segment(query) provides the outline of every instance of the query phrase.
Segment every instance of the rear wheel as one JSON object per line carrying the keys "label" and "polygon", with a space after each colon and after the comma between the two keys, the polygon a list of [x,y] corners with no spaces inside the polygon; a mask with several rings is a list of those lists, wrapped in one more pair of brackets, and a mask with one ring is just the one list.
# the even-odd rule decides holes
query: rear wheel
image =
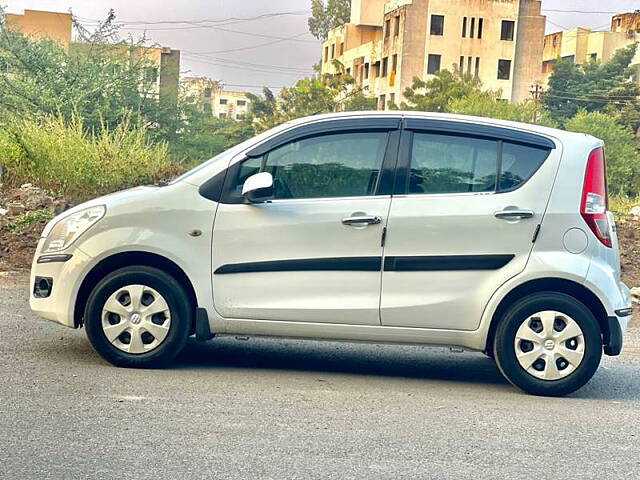
{"label": "rear wheel", "polygon": [[602,354],[601,332],[597,321],[589,309],[574,298],[564,294],[554,293],[538,293],[526,297],[513,304],[504,315],[497,329],[494,344],[494,356],[503,375],[514,385],[526,392],[537,395],[560,396],[576,391],[590,380],[599,366]]}
{"label": "rear wheel", "polygon": [[88,300],[85,315],[85,325],[88,338],[96,350],[104,359],[117,366],[128,367],[149,368],[162,366],[173,360],[185,345],[189,333],[192,317],[190,303],[187,295],[182,287],[173,277],[158,269],[142,266],[135,266],[121,269],[109,274],[95,287]]}

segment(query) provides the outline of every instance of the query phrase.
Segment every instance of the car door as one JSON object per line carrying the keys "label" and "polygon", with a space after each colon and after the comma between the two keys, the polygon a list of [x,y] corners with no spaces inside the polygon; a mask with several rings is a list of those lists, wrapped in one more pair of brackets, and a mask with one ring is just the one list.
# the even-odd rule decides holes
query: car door
{"label": "car door", "polygon": [[386,241],[381,306],[382,325],[439,329],[472,330],[477,328],[487,302],[500,285],[524,270],[542,221],[555,177],[560,156],[559,149],[551,139],[533,134],[510,129],[441,120],[407,119],[401,141],[398,176],[391,208]]}
{"label": "car door", "polygon": [[[399,139],[399,118],[360,118],[320,122],[286,132],[247,153],[247,157],[228,168],[224,191],[215,219],[213,247],[213,291],[216,310],[225,318],[373,325],[380,325],[379,311],[382,253],[382,233],[387,220]],[[246,179],[259,172],[270,172],[274,180],[274,198],[266,203],[250,204],[239,194]]]}

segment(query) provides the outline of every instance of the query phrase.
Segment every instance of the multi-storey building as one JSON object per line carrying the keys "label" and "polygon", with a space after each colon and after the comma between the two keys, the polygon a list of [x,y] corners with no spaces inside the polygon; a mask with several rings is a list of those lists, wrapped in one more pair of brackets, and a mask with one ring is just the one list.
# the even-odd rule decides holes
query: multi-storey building
{"label": "multi-storey building", "polygon": [[[594,31],[588,28],[576,28],[550,34],[545,37],[543,59],[543,79],[546,84],[553,71],[555,65],[560,58],[568,59],[580,65],[593,61],[605,62],[611,59],[616,51],[632,44],[640,42],[640,11],[633,13],[628,13],[616,15],[612,19],[610,31]],[[640,48],[631,64],[636,68],[640,71]],[[640,83],[640,74],[636,76]]]}
{"label": "multi-storey building", "polygon": [[[79,53],[87,53],[91,48],[90,44],[72,41],[73,20],[72,14],[32,10],[25,10],[23,14],[5,14],[6,26],[36,40],[51,40],[58,43],[70,54]],[[122,49],[123,53],[137,59],[144,58],[149,64],[145,71],[145,83],[151,86],[149,93],[156,96],[173,101],[177,100],[179,87],[180,65],[180,51],[165,47],[137,47],[131,48],[119,45],[109,47],[115,49]]]}
{"label": "multi-storey building", "polygon": [[199,105],[203,112],[211,114],[214,118],[233,120],[242,120],[246,118],[249,112],[250,104],[250,99],[246,93],[236,91],[224,90],[219,82],[203,77],[187,77],[183,79],[183,88],[187,96],[197,99]]}
{"label": "multi-storey building", "polygon": [[454,2],[446,0],[352,0],[351,22],[333,30],[323,44],[322,73],[336,73],[343,68],[356,79],[357,85],[378,98],[378,108],[383,109],[389,105],[404,102],[403,91],[412,84],[415,77],[427,79],[442,69],[455,69],[478,76],[485,89],[499,91],[504,99],[520,101],[530,97],[531,85],[541,79],[541,72],[545,19],[541,14],[541,2],[537,0],[461,0]]}

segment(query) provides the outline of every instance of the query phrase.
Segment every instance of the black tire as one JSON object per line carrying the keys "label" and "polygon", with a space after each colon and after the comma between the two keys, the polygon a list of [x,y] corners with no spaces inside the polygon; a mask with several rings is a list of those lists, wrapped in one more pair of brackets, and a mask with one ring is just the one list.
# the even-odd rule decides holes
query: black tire
{"label": "black tire", "polygon": [[[515,302],[506,312],[500,321],[495,335],[493,351],[496,362],[501,372],[510,383],[529,394],[547,396],[562,396],[573,392],[584,386],[594,375],[600,363],[603,348],[600,327],[592,312],[583,304],[571,296],[559,293],[545,292],[530,295]],[[537,378],[529,373],[521,366],[516,357],[515,342],[516,333],[524,320],[537,313],[546,310],[550,310],[564,313],[573,319],[582,330],[584,337],[584,356],[577,368],[566,377],[556,380],[545,380]]]}
{"label": "black tire", "polygon": [[[101,357],[115,366],[133,368],[157,368],[165,366],[173,360],[185,346],[193,319],[193,310],[188,296],[181,285],[173,277],[158,269],[144,266],[132,266],[119,269],[109,274],[96,285],[88,299],[85,311],[85,326],[88,338],[92,345]],[[155,290],[163,296],[169,307],[171,321],[166,338],[155,349],[145,353],[133,354],[122,351],[111,343],[106,337],[102,327],[102,309],[109,296],[124,286],[137,284],[147,286]]]}

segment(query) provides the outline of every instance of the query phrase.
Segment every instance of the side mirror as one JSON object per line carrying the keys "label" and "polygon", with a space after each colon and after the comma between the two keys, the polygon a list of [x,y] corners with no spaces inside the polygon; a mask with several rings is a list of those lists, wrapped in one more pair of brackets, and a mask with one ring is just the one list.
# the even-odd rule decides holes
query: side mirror
{"label": "side mirror", "polygon": [[263,172],[251,176],[244,183],[242,191],[242,195],[251,203],[262,203],[273,198],[274,193],[273,182],[273,178],[271,174],[267,172]]}

